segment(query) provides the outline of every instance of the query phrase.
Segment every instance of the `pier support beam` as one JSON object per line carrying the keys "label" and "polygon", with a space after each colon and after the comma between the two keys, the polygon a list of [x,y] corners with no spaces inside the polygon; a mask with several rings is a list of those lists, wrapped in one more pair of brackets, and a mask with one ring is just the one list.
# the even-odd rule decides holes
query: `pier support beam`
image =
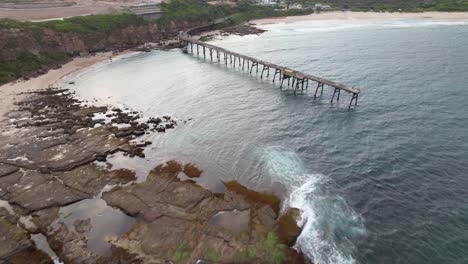
{"label": "pier support beam", "polygon": [[297,90],[299,90],[300,87],[302,92],[303,91],[304,83],[304,79],[294,78],[297,80],[295,81],[296,85],[294,87],[294,94],[296,94]]}
{"label": "pier support beam", "polygon": [[263,68],[261,74],[261,79],[263,79],[263,75],[265,70],[267,70],[267,78],[269,75],[269,66],[263,65]]}
{"label": "pier support beam", "polygon": [[350,109],[352,105],[354,99],[355,104],[354,102],[354,106],[357,106],[357,103],[359,94],[355,93],[353,93],[348,109]]}
{"label": "pier support beam", "polygon": [[335,88],[334,91],[333,95],[331,99],[330,103],[332,103],[335,96],[336,93],[337,95],[337,102],[339,101],[340,91],[342,91],[338,88]]}
{"label": "pier support beam", "polygon": [[279,74],[279,77],[277,78],[281,79],[281,70],[279,69],[275,69],[275,73],[273,77],[273,83],[275,83],[276,75]]}
{"label": "pier support beam", "polygon": [[256,71],[258,74],[258,63],[256,62],[252,62],[250,70],[250,73],[252,73],[253,67],[256,67]]}
{"label": "pier support beam", "polygon": [[317,95],[318,89],[321,88],[321,92],[320,96],[321,95],[323,94],[323,88],[324,84],[319,82],[317,85],[316,90],[314,96],[315,98]]}
{"label": "pier support beam", "polygon": [[283,84],[285,79],[289,80],[288,81],[288,87],[289,85],[291,76],[286,76],[283,74],[281,81],[280,90],[282,90]]}

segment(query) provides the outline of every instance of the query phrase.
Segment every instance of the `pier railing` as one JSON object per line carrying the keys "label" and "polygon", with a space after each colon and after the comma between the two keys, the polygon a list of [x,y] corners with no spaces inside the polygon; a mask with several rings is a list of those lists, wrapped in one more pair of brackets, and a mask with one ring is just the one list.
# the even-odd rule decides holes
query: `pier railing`
{"label": "pier railing", "polygon": [[330,101],[332,104],[334,100],[339,101],[341,92],[342,91],[352,94],[348,109],[354,104],[356,107],[360,91],[360,89],[338,83],[309,74],[295,70],[255,58],[227,50],[223,48],[200,41],[193,38],[192,34],[198,34],[204,30],[211,29],[219,22],[216,22],[209,25],[195,28],[179,34],[179,41],[187,53],[195,54],[199,56],[203,55],[205,59],[209,56],[211,60],[220,63],[228,64],[235,68],[236,66],[252,73],[255,67],[255,71],[258,75],[260,65],[262,67],[260,77],[261,79],[270,77],[270,69],[272,72],[272,80],[274,84],[277,79],[280,83],[280,89],[283,89],[286,80],[287,87],[293,90],[294,94],[300,91],[302,93],[309,88],[309,82],[316,84],[314,97],[323,95],[324,86],[333,88],[333,94]]}

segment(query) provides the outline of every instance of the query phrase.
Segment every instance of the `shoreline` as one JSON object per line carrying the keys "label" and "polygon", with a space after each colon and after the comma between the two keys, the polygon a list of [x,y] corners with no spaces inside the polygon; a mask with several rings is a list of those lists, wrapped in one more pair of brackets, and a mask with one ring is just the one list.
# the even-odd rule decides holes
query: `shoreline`
{"label": "shoreline", "polygon": [[115,57],[129,53],[130,51],[124,51],[116,54],[112,52],[97,53],[93,55],[82,56],[74,58],[70,61],[64,64],[58,69],[51,69],[46,73],[27,80],[20,79],[0,86],[0,92],[2,95],[0,98],[0,124],[6,119],[9,112],[14,111],[15,104],[23,100],[27,96],[26,92],[32,92],[51,87],[66,76],[91,67],[101,62],[108,61]]}
{"label": "shoreline", "polygon": [[260,19],[249,21],[253,24],[258,25],[264,25],[282,23],[291,23],[312,21],[331,20],[371,20],[394,19],[421,19],[436,20],[440,19],[453,20],[468,20],[468,12],[423,12],[419,13],[375,12],[364,12],[342,11],[332,11],[330,12],[324,12],[317,14],[313,14],[301,16],[297,16],[277,17]]}

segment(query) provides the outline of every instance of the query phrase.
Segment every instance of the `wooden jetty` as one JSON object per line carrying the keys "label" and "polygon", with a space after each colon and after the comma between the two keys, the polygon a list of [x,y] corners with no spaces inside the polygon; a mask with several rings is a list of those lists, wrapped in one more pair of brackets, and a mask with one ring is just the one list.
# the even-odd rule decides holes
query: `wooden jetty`
{"label": "wooden jetty", "polygon": [[[285,67],[234,52],[192,38],[188,32],[179,34],[179,40],[185,52],[202,56],[206,59],[208,56],[211,61],[215,61],[229,65],[234,68],[238,67],[251,73],[255,68],[255,73],[259,74],[259,65],[261,69],[260,78],[269,78],[271,69],[273,84],[277,79],[280,83],[280,89],[283,89],[284,84],[293,89],[295,95],[299,90],[302,94],[304,90],[309,88],[309,83],[316,84],[314,97],[317,97],[320,89],[320,97],[323,93],[324,86],[334,88],[333,94],[330,102],[333,103],[334,100],[339,101],[341,91],[352,94],[348,109],[354,104],[356,107],[359,96],[360,89],[341,84]],[[199,31],[198,27],[196,30]]]}

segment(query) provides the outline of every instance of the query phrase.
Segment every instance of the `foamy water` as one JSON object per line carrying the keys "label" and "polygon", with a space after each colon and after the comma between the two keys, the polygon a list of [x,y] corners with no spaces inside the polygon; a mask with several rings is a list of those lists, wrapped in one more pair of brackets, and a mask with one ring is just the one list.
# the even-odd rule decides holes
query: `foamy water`
{"label": "foamy water", "polygon": [[276,147],[272,147],[264,149],[261,161],[274,179],[288,187],[287,197],[283,204],[283,208],[300,208],[302,212],[300,225],[303,225],[303,231],[297,241],[296,246],[310,258],[315,260],[315,263],[356,263],[353,255],[356,249],[350,240],[365,235],[365,229],[362,217],[349,207],[344,199],[330,191],[328,186],[331,179],[325,175],[308,173],[302,161],[296,152]]}

